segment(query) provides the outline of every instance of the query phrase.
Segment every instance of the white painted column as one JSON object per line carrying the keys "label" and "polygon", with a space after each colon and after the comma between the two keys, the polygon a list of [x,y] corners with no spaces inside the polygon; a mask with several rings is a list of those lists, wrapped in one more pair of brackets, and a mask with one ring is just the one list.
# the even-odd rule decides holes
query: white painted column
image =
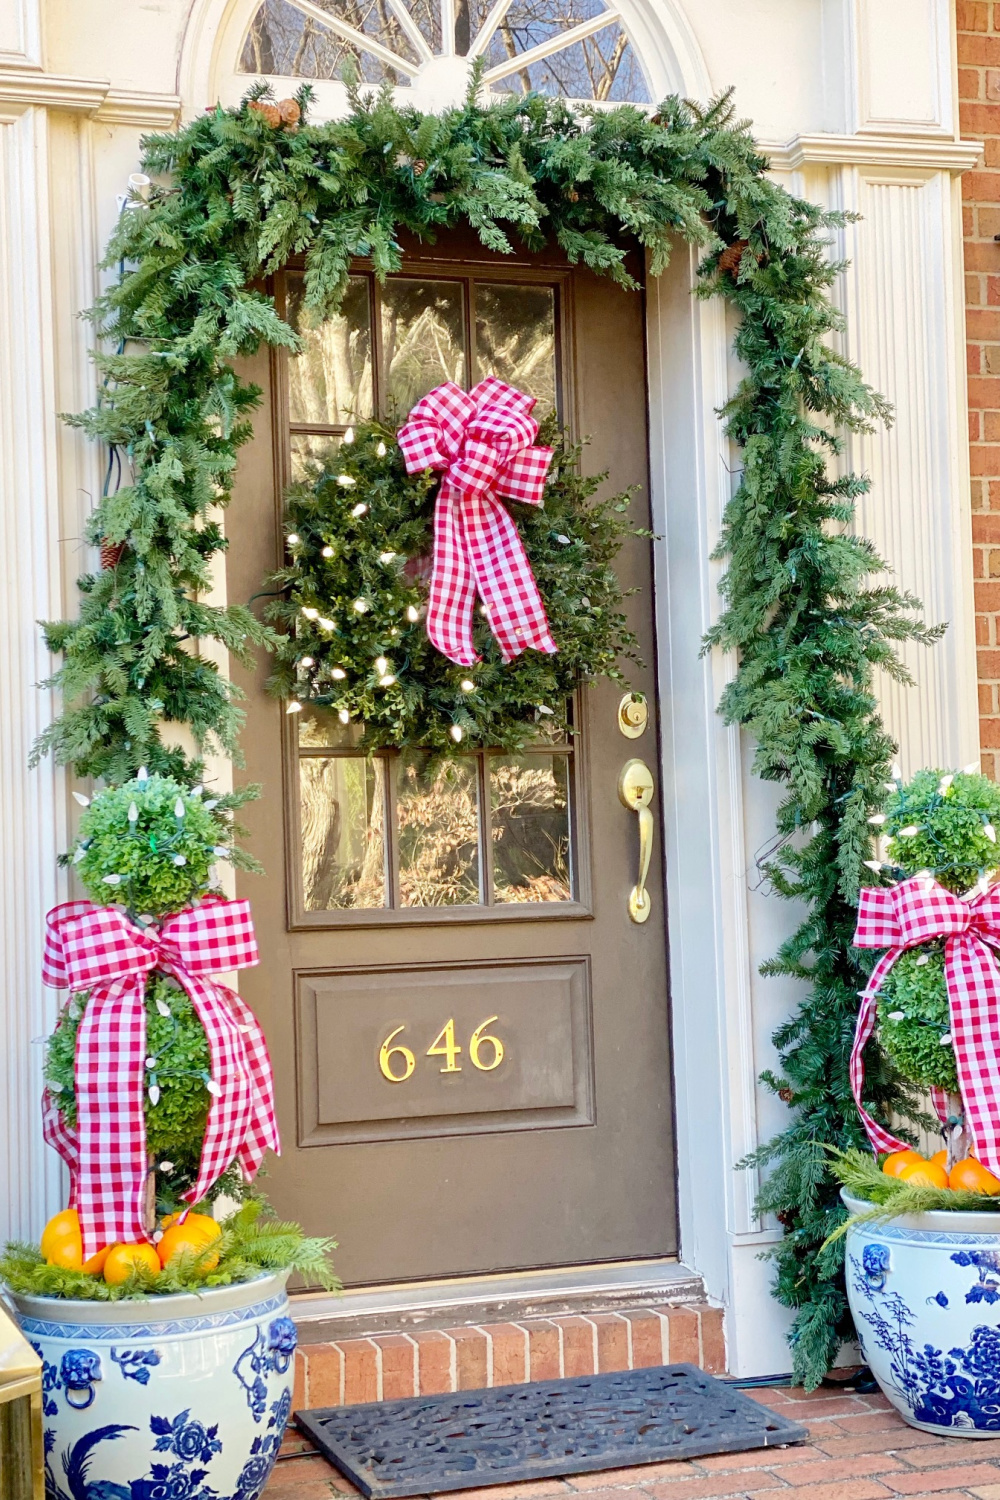
{"label": "white painted column", "polygon": [[839,185],[843,206],[858,210],[863,220],[847,229],[845,250],[852,262],[842,287],[847,318],[846,351],[895,408],[894,425],[850,442],[846,462],[872,478],[871,492],[858,505],[858,528],[891,564],[896,584],[921,599],[928,623],[947,622],[945,638],[930,649],[907,645],[901,653],[917,684],[909,689],[882,676],[879,689],[886,725],[899,744],[904,775],[928,765],[951,770],[980,759],[972,566],[959,179],[939,170],[917,166],[860,166],[842,168]]}
{"label": "white painted column", "polygon": [[64,844],[62,775],[48,762],[32,772],[27,765],[31,744],[53,715],[52,696],[35,685],[52,671],[36,621],[61,613],[58,537],[58,482],[49,211],[48,136],[45,109],[32,107],[0,116],[0,477],[0,532],[5,582],[0,594],[0,1226],[0,1236],[35,1237],[48,1214],[60,1205],[60,1167],[57,1157],[43,1145],[39,1111],[41,1047],[32,1043],[52,1028],[55,998],[43,990],[39,973],[45,913],[62,895],[55,857]]}

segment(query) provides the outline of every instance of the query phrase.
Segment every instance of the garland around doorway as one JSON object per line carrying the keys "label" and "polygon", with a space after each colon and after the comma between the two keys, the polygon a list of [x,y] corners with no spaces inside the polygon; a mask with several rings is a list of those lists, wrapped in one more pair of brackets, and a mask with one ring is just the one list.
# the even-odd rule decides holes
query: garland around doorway
{"label": "garland around doorway", "polygon": [[[872,685],[876,667],[905,680],[896,643],[934,637],[912,614],[917,602],[878,579],[885,567],[869,543],[847,531],[866,480],[851,473],[832,478],[843,432],[865,432],[888,415],[885,404],[831,345],[841,323],[828,295],[839,268],[829,260],[829,236],[844,220],[790,195],[767,178],[767,163],[727,97],[704,109],[672,97],[652,117],[632,106],[582,110],[536,94],[481,106],[474,87],[464,105],[434,117],[395,105],[389,92],[353,99],[345,119],[308,124],[309,89],[275,107],[258,84],[238,110],[214,109],[173,134],[146,138],[143,167],[160,185],[122,214],[105,262],[121,271],[90,314],[109,351],[95,356],[105,387],[95,408],[69,419],[120,459],[126,481],[99,501],[87,537],[102,549],[102,568],[82,577],[79,618],[45,626],[46,643],[63,662],[51,680],[65,706],[36,747],[88,776],[123,782],[141,765],[192,782],[198,771],[159,736],[164,724],[187,723],[198,745],[237,755],[239,696],[198,643],[217,642],[243,660],[270,635],[245,606],[207,604],[212,560],[225,546],[215,507],[226,504],[258,392],[235,373],[232,362],[262,345],[297,348],[261,282],[293,256],[304,256],[306,315],[319,321],[337,309],[353,257],[368,258],[381,278],[400,267],[400,231],[426,238],[465,221],[491,251],[556,242],[569,258],[632,288],[625,256],[637,242],[656,276],[679,238],[702,249],[697,293],[724,297],[740,318],[734,345],[744,373],[722,419],[743,460],[717,552],[727,563],[721,612],[706,645],[735,653],[738,665],[720,710],[754,739],[756,773],[782,785],[776,852],[766,867],[774,888],[806,908],[806,917],[766,970],[806,981],[802,1005],[776,1035],[781,1067],[765,1079],[790,1106],[790,1125],[756,1157],[769,1168],[760,1208],[777,1213],[787,1233],[775,1252],[777,1297],[797,1312],[792,1337],[798,1378],[816,1384],[850,1327],[837,1248],[820,1249],[843,1215],[823,1146],[863,1144],[848,1077],[848,1054],[864,969],[851,945],[855,902],[870,839],[867,817],[881,806],[892,748],[879,718]],[[867,1077],[867,1106],[880,1118],[906,1102],[888,1064],[874,1060]]]}

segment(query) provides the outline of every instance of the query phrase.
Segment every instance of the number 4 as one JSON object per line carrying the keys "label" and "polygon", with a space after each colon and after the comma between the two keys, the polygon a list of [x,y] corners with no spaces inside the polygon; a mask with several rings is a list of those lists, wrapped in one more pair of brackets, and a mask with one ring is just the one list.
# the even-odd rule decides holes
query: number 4
{"label": "number 4", "polygon": [[454,1018],[450,1018],[427,1050],[426,1056],[442,1056],[446,1058],[445,1066],[440,1068],[440,1073],[455,1073],[463,1070],[454,1060],[464,1050],[457,1044],[455,1038],[455,1023]]}

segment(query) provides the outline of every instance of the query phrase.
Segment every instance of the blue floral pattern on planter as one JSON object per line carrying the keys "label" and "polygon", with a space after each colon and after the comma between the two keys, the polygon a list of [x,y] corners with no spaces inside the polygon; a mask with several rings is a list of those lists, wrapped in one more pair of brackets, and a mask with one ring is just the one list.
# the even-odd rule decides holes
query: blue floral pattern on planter
{"label": "blue floral pattern on planter", "polygon": [[45,1358],[41,1347],[36,1341],[31,1341],[31,1346],[42,1361],[42,1408],[44,1417],[55,1416],[58,1412],[58,1404],[55,1398],[55,1392],[62,1390],[62,1385],[56,1365]]}
{"label": "blue floral pattern on planter", "polygon": [[187,1461],[199,1460],[203,1463],[209,1462],[213,1454],[222,1452],[222,1442],[217,1438],[218,1424],[206,1428],[200,1421],[190,1419],[190,1410],[186,1409],[171,1421],[163,1417],[153,1416],[150,1422],[151,1431],[158,1436],[154,1447],[156,1452],[170,1452]]}
{"label": "blue floral pattern on planter", "polygon": [[[908,1406],[915,1421],[940,1426],[1000,1432],[1000,1329],[981,1325],[972,1329],[969,1346],[952,1348],[946,1352],[926,1342],[921,1349],[914,1342],[909,1331],[916,1319],[902,1297],[897,1292],[885,1293],[873,1281],[862,1262],[851,1256],[854,1290],[867,1306],[866,1312],[856,1308],[856,1326],[863,1352],[867,1338],[889,1355],[893,1390]],[[965,1298],[967,1302],[1000,1300],[1000,1291],[993,1277],[999,1269],[996,1253],[985,1251],[952,1253],[951,1259],[959,1265],[977,1267],[979,1278]],[[866,1331],[860,1327],[862,1319],[868,1326]]]}
{"label": "blue floral pattern on planter", "polygon": [[247,1401],[255,1421],[260,1423],[266,1410],[267,1386],[264,1376],[270,1366],[266,1337],[261,1329],[257,1327],[253,1342],[240,1354],[233,1367],[234,1373],[246,1393]]}
{"label": "blue floral pattern on planter", "polygon": [[950,1257],[952,1261],[961,1266],[975,1266],[978,1272],[978,1280],[966,1295],[966,1303],[983,1302],[990,1304],[1000,1301],[1000,1252],[985,1250],[973,1250],[954,1253]]}
{"label": "blue floral pattern on planter", "polygon": [[261,1328],[257,1327],[253,1342],[239,1356],[233,1368],[236,1376],[246,1393],[248,1404],[256,1422],[261,1421],[267,1408],[267,1386],[265,1376],[270,1373],[286,1374],[297,1344],[297,1331],[290,1317],[280,1317],[271,1321],[266,1336]]}
{"label": "blue floral pattern on planter", "polygon": [[76,1409],[84,1410],[92,1404],[95,1396],[94,1385],[102,1380],[101,1360],[98,1354],[88,1349],[71,1349],[63,1355],[59,1372],[68,1404]]}
{"label": "blue floral pattern on planter", "polygon": [[143,1386],[149,1383],[151,1368],[160,1364],[161,1357],[158,1351],[152,1349],[146,1350],[123,1350],[119,1353],[112,1345],[109,1358],[120,1367],[124,1378],[134,1380]]}
{"label": "blue floral pattern on planter", "polygon": [[53,1472],[50,1458],[55,1442],[51,1428],[45,1435],[46,1490],[50,1500],[257,1500],[270,1474],[281,1442],[290,1402],[287,1391],[272,1407],[274,1430],[256,1437],[232,1495],[224,1497],[204,1481],[210,1477],[208,1464],[223,1448],[215,1426],[206,1428],[185,1410],[174,1417],[152,1416],[149,1425],[156,1438],[155,1450],[172,1456],[176,1461],[150,1464],[148,1473],[124,1484],[108,1481],[89,1482],[88,1467],[95,1450],[103,1443],[117,1440],[137,1428],[113,1423],[95,1429],[73,1443],[63,1457],[67,1490],[62,1488]]}

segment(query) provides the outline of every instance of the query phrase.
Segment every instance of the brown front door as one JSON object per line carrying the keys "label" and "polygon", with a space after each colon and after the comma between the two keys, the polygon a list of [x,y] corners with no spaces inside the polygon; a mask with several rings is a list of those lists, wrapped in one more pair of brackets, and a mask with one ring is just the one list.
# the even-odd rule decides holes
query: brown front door
{"label": "brown front door", "polygon": [[[521,756],[471,754],[437,773],[412,754],[359,757],[348,732],[321,714],[289,715],[262,690],[268,667],[242,681],[248,693],[245,778],[262,783],[264,795],[243,814],[267,878],[240,878],[253,903],[263,962],[242,977],[242,991],[264,1024],[273,1057],[284,1150],[266,1185],[277,1212],[339,1239],[337,1266],[346,1284],[357,1284],[666,1255],[677,1250],[664,912],[658,827],[649,879],[653,911],[644,926],[630,920],[627,905],[640,857],[637,818],[618,801],[618,772],[631,756],[658,765],[650,547],[633,538],[621,553],[620,572],[646,665],[632,680],[650,701],[650,722],[640,739],[625,738],[618,725],[620,691],[607,682],[582,689],[574,710],[578,734]],[[380,289],[364,267],[354,277],[341,315],[309,336],[304,355],[259,360],[251,373],[267,389],[229,519],[228,594],[232,601],[257,595],[283,553],[279,493],[304,459],[338,441],[352,415],[406,411],[421,394],[447,378],[469,386],[491,371],[539,397],[539,412],[556,403],[567,426],[591,440],[584,459],[590,473],[608,469],[614,490],[638,485],[633,520],[648,526],[646,405],[642,298],[549,256],[492,257],[457,238],[407,256],[406,272]],[[301,284],[291,271],[276,288],[294,318]]]}

